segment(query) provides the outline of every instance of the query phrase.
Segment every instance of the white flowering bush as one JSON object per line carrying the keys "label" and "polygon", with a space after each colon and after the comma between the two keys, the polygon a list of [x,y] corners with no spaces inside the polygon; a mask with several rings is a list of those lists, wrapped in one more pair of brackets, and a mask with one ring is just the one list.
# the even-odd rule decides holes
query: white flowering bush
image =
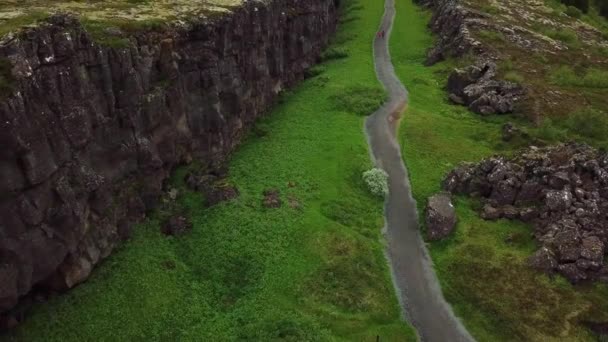
{"label": "white flowering bush", "polygon": [[363,173],[363,179],[372,194],[383,197],[388,194],[388,174],[384,170],[377,168],[373,168]]}

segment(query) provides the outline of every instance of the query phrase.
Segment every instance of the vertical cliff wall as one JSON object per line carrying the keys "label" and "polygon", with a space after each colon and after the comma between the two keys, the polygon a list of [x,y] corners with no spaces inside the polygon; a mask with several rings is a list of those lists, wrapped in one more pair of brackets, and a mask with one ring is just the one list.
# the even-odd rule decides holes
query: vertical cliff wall
{"label": "vertical cliff wall", "polygon": [[231,14],[185,26],[131,34],[125,47],[113,48],[97,44],[75,18],[55,15],[45,23],[0,40],[0,60],[8,61],[12,91],[0,96],[0,312],[11,308],[36,285],[60,289],[69,288],[86,279],[94,265],[110,254],[115,246],[128,235],[131,225],[145,216],[145,212],[155,206],[164,182],[175,165],[197,160],[212,169],[222,163],[239,142],[247,128],[268,109],[279,92],[303,78],[304,71],[314,63],[337,23],[337,0],[272,0],[247,2]]}

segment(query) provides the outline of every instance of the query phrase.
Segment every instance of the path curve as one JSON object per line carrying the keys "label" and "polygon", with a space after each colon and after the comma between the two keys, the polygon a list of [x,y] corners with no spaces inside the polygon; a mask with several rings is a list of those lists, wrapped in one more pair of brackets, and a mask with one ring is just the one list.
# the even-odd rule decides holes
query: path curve
{"label": "path curve", "polygon": [[388,243],[387,254],[390,264],[394,283],[405,318],[417,329],[420,340],[433,342],[456,341],[473,341],[473,339],[453,313],[451,307],[444,299],[427,250],[419,231],[416,203],[411,194],[409,179],[403,160],[398,142],[396,138],[399,118],[406,106],[408,98],[407,91],[395,74],[390,56],[388,44],[395,14],[394,0],[385,0],[385,9],[380,30],[384,29],[386,34],[385,38],[375,37],[374,42],[374,60],[377,77],[389,94],[389,100],[366,120],[366,132],[372,155],[377,167],[384,169],[389,175],[389,195],[385,204],[385,232]]}

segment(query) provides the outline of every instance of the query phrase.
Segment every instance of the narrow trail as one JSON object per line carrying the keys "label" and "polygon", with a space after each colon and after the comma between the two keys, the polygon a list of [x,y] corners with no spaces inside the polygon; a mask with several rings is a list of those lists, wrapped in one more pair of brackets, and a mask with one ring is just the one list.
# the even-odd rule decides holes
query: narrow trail
{"label": "narrow trail", "polygon": [[385,170],[389,176],[389,195],[385,205],[386,237],[388,242],[387,253],[391,268],[393,279],[405,317],[416,328],[421,341],[473,341],[473,339],[453,313],[451,308],[443,297],[438,281],[434,272],[431,260],[419,230],[416,203],[412,196],[407,172],[396,136],[400,115],[406,107],[408,99],[408,92],[395,74],[390,56],[388,43],[395,15],[394,0],[385,0],[385,10],[380,30],[385,29],[386,37],[376,37],[374,41],[374,58],[377,77],[389,94],[389,100],[366,120],[367,137],[376,166]]}

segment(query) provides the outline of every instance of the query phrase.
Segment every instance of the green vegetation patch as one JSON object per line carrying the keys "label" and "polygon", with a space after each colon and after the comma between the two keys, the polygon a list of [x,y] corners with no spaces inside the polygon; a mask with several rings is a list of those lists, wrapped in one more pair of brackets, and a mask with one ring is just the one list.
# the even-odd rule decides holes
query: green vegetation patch
{"label": "green vegetation patch", "polygon": [[569,66],[562,66],[551,73],[550,79],[554,84],[562,86],[571,87],[598,88],[604,89],[608,87],[608,71],[592,68],[584,71],[577,74],[574,69]]}
{"label": "green vegetation patch", "polygon": [[336,108],[340,110],[361,115],[368,115],[372,113],[381,106],[386,98],[384,91],[380,88],[376,87],[360,85],[352,85],[337,92],[332,98],[336,104]]}
{"label": "green vegetation patch", "polygon": [[[341,26],[332,47],[350,51],[347,57],[326,62],[322,74],[311,78],[284,95],[269,115],[258,122],[257,127],[231,158],[227,181],[237,186],[240,196],[207,209],[203,195],[187,190],[182,179],[193,165],[176,170],[169,184],[179,190],[177,202],[156,212],[135,230],[133,238],[101,264],[86,283],[33,309],[29,318],[10,335],[9,339],[24,341],[159,341],[376,341],[415,341],[413,330],[404,322],[392,285],[380,233],[383,225],[383,202],[367,192],[361,174],[371,166],[363,125],[364,118],[338,108],[336,101],[348,89],[361,86],[379,96],[383,94],[374,74],[371,42],[383,11],[382,1],[360,0],[343,5],[357,4],[361,18]],[[175,210],[186,214],[192,219],[193,231],[180,237],[165,237],[159,232],[163,219]],[[270,188],[278,189],[283,204],[279,209],[263,208],[263,191]]]}
{"label": "green vegetation patch", "polygon": [[[593,341],[594,337],[584,325],[584,321],[608,321],[608,287],[604,285],[584,286],[573,286],[560,277],[550,278],[530,270],[526,264],[526,258],[536,249],[531,227],[516,221],[486,221],[479,218],[477,212],[480,204],[474,200],[457,197],[455,201],[459,221],[455,233],[447,239],[430,244],[430,252],[445,296],[467,328],[478,341],[549,341],[553,340],[574,341]],[[408,167],[414,196],[422,213],[428,197],[440,190],[440,183],[447,172],[463,161],[477,161],[495,154],[510,154],[521,144],[501,142],[501,127],[508,120],[525,129],[533,136],[539,134],[540,129],[532,126],[520,116],[496,116],[482,117],[447,102],[444,88],[448,72],[455,62],[446,62],[430,67],[423,67],[426,49],[433,44],[433,38],[426,29],[430,14],[415,6],[411,0],[397,2],[396,24],[391,40],[391,52],[396,72],[410,92],[409,108],[402,119],[400,137],[405,161]],[[581,113],[580,117],[564,123],[569,129],[585,131],[593,135],[598,133],[585,120],[599,120],[600,113]],[[520,71],[508,60],[502,63],[507,71],[515,72]],[[567,137],[575,137],[567,132]]]}

